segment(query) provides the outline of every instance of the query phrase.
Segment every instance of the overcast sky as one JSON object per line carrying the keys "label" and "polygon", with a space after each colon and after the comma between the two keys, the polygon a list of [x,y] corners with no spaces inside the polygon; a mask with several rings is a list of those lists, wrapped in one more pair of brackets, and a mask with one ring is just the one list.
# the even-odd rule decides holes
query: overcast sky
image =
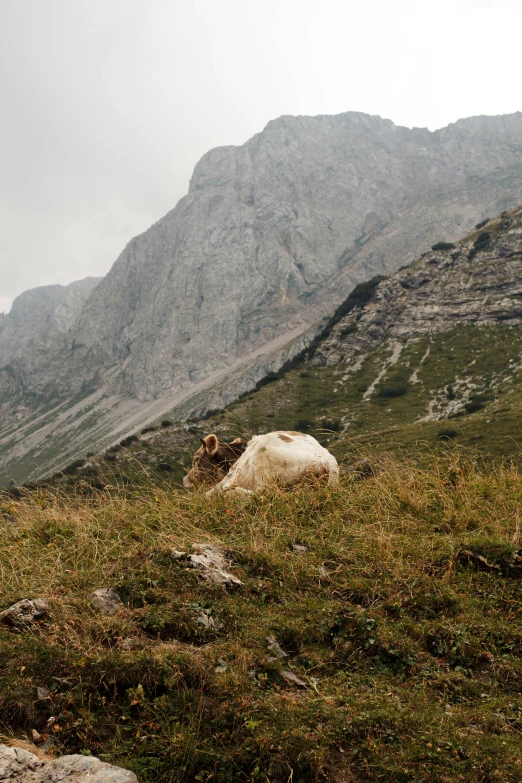
{"label": "overcast sky", "polygon": [[13,298],[26,288],[106,273],[129,239],[155,222],[185,194],[192,170],[200,156],[213,146],[242,143],[272,119],[283,114],[333,114],[351,110],[381,115],[401,125],[438,128],[465,116],[514,112],[522,109],[520,47],[522,8],[521,0],[365,0],[66,0],[0,0],[0,311],[7,311]]}

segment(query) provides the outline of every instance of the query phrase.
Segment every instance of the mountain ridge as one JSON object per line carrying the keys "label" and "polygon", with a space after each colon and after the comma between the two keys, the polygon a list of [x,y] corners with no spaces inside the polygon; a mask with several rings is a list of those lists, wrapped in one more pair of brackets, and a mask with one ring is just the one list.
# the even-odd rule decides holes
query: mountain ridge
{"label": "mountain ridge", "polygon": [[[214,380],[240,364],[245,370],[220,395],[229,399],[281,364],[295,351],[289,335],[305,334],[359,282],[377,273],[389,273],[412,260],[437,239],[458,238],[485,215],[522,201],[522,114],[474,119],[437,131],[395,127],[391,121],[358,113],[347,113],[333,117],[281,117],[241,146],[211,149],[196,166],[187,195],[149,230],[130,241],[110,271],[85,302],[71,328],[42,351],[25,352],[0,369],[0,395],[5,402],[0,413],[0,464],[18,477],[33,477],[77,454],[89,439],[87,419],[96,421],[91,445],[99,449],[144,424],[161,410],[190,416],[190,398],[198,391],[198,410],[216,406]],[[25,426],[17,440],[16,458],[12,460],[13,416]],[[260,350],[266,360],[248,358]]]}

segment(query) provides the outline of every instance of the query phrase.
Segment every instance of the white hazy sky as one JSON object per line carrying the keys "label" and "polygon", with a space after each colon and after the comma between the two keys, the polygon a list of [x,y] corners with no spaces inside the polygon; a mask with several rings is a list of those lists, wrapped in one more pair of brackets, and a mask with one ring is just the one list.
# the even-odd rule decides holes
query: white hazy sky
{"label": "white hazy sky", "polygon": [[333,114],[351,110],[382,115],[401,125],[438,128],[465,116],[510,113],[522,109],[520,45],[522,0],[365,0],[90,0],[0,0],[0,311],[7,311],[13,298],[26,288],[106,273],[129,239],[149,227],[185,194],[194,164],[211,146],[242,143],[272,119],[283,114]]}

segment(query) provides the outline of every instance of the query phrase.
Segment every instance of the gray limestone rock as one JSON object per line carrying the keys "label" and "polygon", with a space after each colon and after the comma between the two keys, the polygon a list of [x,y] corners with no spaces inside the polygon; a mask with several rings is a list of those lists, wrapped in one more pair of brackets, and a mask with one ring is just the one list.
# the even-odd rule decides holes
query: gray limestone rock
{"label": "gray limestone rock", "polygon": [[29,627],[33,624],[47,615],[49,609],[49,605],[45,599],[22,599],[0,613],[0,621],[20,630]]}
{"label": "gray limestone rock", "polygon": [[243,582],[232,574],[225,570],[228,565],[226,558],[221,549],[215,545],[209,544],[193,544],[194,554],[187,554],[182,552],[176,551],[172,553],[175,558],[185,561],[189,566],[197,570],[201,578],[205,581],[221,585],[226,588],[233,589],[238,588],[243,586]]}
{"label": "gray limestone rock", "polygon": [[131,772],[118,767],[107,764],[94,757],[78,755],[63,756],[51,761],[42,760],[35,755],[21,748],[11,747],[0,745],[0,783],[138,783],[137,777]]}
{"label": "gray limestone rock", "polygon": [[94,591],[91,596],[91,601],[96,608],[105,615],[114,615],[122,606],[122,601],[117,591],[113,588],[99,588]]}

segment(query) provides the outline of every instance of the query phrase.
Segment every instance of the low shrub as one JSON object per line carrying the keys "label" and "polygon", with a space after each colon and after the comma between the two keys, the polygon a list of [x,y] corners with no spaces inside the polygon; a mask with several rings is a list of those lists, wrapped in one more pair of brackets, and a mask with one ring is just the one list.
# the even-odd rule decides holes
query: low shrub
{"label": "low shrub", "polygon": [[469,258],[472,259],[476,254],[485,250],[489,248],[491,243],[491,236],[490,232],[482,232],[476,239],[473,245],[473,247],[469,254]]}
{"label": "low shrub", "polygon": [[277,380],[278,378],[278,374],[271,371],[257,382],[256,389],[264,386]]}
{"label": "low shrub", "polygon": [[161,421],[161,425],[163,428],[167,428],[173,426],[173,422],[169,419],[165,419]]}
{"label": "low shrub", "polygon": [[342,423],[339,419],[332,420],[325,420],[320,423],[323,429],[335,432],[339,432],[342,427]]}
{"label": "low shrub", "polygon": [[125,438],[121,441],[120,442],[120,446],[121,444],[122,448],[127,448],[131,445],[136,442],[139,442],[139,437],[136,435],[130,435]]}
{"label": "low shrub", "polygon": [[464,405],[465,411],[468,413],[473,413],[483,409],[485,407],[484,403],[477,400],[472,400]]}
{"label": "low shrub", "polygon": [[438,440],[448,440],[456,438],[459,434],[458,430],[448,427],[440,430],[437,436]]}
{"label": "low shrub", "polygon": [[481,229],[487,225],[490,221],[490,218],[487,218],[476,224],[475,228],[477,229]]}
{"label": "low shrub", "polygon": [[306,418],[300,418],[295,424],[295,428],[297,431],[301,431],[310,429],[314,429],[316,425],[314,421],[310,419]]}
{"label": "low shrub", "polygon": [[455,245],[456,244],[449,242],[442,241],[437,243],[432,246],[432,251],[441,251],[453,249]]}
{"label": "low shrub", "polygon": [[72,475],[77,472],[79,468],[83,467],[85,463],[85,459],[77,459],[64,468],[62,472],[65,475]]}
{"label": "low shrub", "polygon": [[391,382],[379,386],[377,390],[378,396],[384,398],[393,398],[403,396],[408,392],[408,384],[405,382]]}
{"label": "low shrub", "polygon": [[141,435],[144,435],[148,433],[154,432],[158,430],[158,427],[156,426],[147,426],[141,430]]}

